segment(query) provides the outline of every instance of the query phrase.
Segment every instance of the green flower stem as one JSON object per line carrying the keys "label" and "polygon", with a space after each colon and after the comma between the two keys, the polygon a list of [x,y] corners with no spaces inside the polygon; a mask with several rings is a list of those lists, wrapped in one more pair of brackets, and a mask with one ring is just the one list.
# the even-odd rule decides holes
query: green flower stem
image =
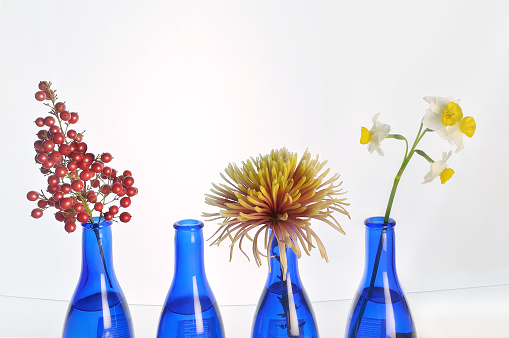
{"label": "green flower stem", "polygon": [[424,135],[431,130],[427,129],[423,130],[423,124],[421,123],[420,127],[415,140],[409,153],[408,152],[408,142],[402,135],[390,135],[386,138],[393,138],[405,141],[407,146],[404,159],[400,168],[395,178],[384,217],[384,226],[381,232],[371,278],[367,298],[363,299],[357,320],[349,334],[349,338],[355,338],[360,327],[361,321],[367,305],[367,302],[371,297],[374,290],[374,286],[379,265],[381,253],[383,246],[383,242],[387,228],[386,223],[388,223],[397,188],[403,173],[412,157],[416,151],[416,147]]}

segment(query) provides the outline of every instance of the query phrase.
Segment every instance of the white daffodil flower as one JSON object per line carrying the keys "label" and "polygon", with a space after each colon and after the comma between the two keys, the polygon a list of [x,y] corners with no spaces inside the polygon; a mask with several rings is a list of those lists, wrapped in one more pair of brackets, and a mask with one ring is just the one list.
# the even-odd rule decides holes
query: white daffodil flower
{"label": "white daffodil flower", "polygon": [[380,146],[382,141],[389,135],[391,129],[389,125],[377,121],[378,117],[381,114],[379,113],[372,118],[373,123],[373,127],[369,131],[366,127],[361,127],[361,135],[360,144],[368,144],[368,151],[371,153],[376,150],[378,154],[382,156],[384,155],[383,151]]}
{"label": "white daffodil flower", "polygon": [[430,171],[425,175],[423,184],[432,182],[435,178],[440,177],[441,183],[442,185],[446,182],[451,178],[454,173],[454,170],[447,167],[446,161],[449,159],[452,154],[452,151],[447,152],[449,153],[443,152],[442,160],[436,161],[432,163],[431,162]]}
{"label": "white daffodil flower", "polygon": [[452,145],[456,145],[456,153],[464,149],[463,142],[463,134],[464,134],[471,138],[475,132],[476,127],[475,120],[471,117],[463,117],[463,113],[461,108],[458,104],[459,100],[455,100],[451,97],[446,98],[435,96],[428,96],[423,99],[430,104],[430,108],[426,110],[426,113],[422,121],[424,126],[431,130],[435,131],[439,136],[447,140]]}

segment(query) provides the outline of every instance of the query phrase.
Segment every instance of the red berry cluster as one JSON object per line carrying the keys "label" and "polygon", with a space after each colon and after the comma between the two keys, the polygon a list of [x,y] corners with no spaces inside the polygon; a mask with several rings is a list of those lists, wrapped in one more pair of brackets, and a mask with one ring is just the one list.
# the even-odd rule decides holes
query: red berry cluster
{"label": "red berry cluster", "polygon": [[121,175],[114,169],[106,165],[113,159],[111,153],[103,153],[97,156],[89,152],[86,142],[82,142],[83,134],[68,128],[79,120],[78,113],[68,111],[64,102],[57,102],[56,90],[51,90],[51,82],[39,82],[39,91],[34,95],[37,101],[50,101],[44,104],[50,108],[49,116],[36,118],[35,124],[42,129],[36,134],[38,138],[34,143],[36,154],[35,159],[36,163],[41,165],[40,172],[47,177],[48,186],[46,190],[48,194],[32,191],[28,192],[27,197],[29,201],[37,201],[38,208],[32,210],[31,216],[35,218],[41,218],[44,210],[54,206],[57,210],[55,217],[58,221],[65,222],[65,230],[70,233],[76,230],[76,220],[83,223],[93,220],[92,211],[100,212],[99,219],[112,220],[117,217],[123,222],[131,221],[131,215],[127,212],[120,213],[119,207],[126,208],[131,205],[131,198],[138,193],[138,189],[134,187],[134,180],[131,173],[128,169]]}

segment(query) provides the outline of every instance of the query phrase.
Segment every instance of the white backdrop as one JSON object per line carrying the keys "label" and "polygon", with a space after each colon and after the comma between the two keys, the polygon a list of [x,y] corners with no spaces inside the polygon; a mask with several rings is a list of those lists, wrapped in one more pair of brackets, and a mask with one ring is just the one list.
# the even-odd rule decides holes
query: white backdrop
{"label": "white backdrop", "polygon": [[[371,155],[359,143],[361,125],[371,128],[371,117],[380,111],[380,119],[412,141],[427,105],[421,98],[428,95],[460,97],[464,114],[476,117],[478,128],[474,138],[465,140],[465,150],[449,160],[456,173],[447,184],[420,185],[430,166],[420,157],[414,157],[403,177],[392,214],[397,224],[397,266],[405,292],[509,284],[509,228],[504,220],[509,200],[508,157],[504,146],[509,120],[506,101],[509,84],[508,3],[501,1],[352,2],[324,1],[34,1],[0,1],[1,167],[0,295],[69,300],[79,277],[81,258],[81,231],[68,235],[48,211],[39,221],[29,217],[35,203],[26,200],[26,192],[45,188],[46,182],[34,163],[35,119],[46,111],[33,97],[39,80],[51,80],[70,110],[80,112],[77,130],[86,130],[85,140],[93,153],[108,151],[114,155],[113,168],[132,171],[140,192],[133,200],[131,223],[114,225],[114,262],[119,281],[130,304],[163,304],[173,274],[173,224],[177,219],[200,218],[201,212],[215,210],[204,203],[204,196],[230,161],[236,163],[283,146],[301,155],[306,148],[327,162],[332,172],[339,172],[346,188],[352,219],[340,221],[348,235],[343,236],[321,223],[313,224],[328,250],[329,264],[315,251],[300,260],[301,277],[312,301],[352,298],[362,274],[364,261],[364,218],[383,214],[392,183],[404,152],[404,144],[391,139],[382,143],[386,156]],[[237,250],[230,263],[227,243],[205,249],[207,276],[220,305],[257,303],[268,267],[258,268]],[[421,147],[437,160],[450,146],[436,135],[427,135]],[[213,234],[216,223],[206,223],[205,236]]]}

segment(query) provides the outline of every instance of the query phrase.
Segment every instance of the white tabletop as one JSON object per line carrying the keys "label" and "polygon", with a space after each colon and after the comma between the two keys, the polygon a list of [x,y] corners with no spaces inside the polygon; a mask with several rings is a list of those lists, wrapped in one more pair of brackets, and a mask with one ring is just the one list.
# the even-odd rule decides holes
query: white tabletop
{"label": "white tabletop", "polygon": [[[501,285],[450,290],[413,293],[406,294],[413,316],[419,338],[438,338],[442,337],[453,338],[509,338],[509,285]],[[67,301],[0,296],[0,337],[60,337],[68,304]],[[321,338],[344,337],[345,325],[351,303],[350,299],[312,302],[319,328]],[[248,338],[250,334],[251,324],[255,309],[256,305],[219,305],[227,337],[234,338]],[[129,304],[137,338],[155,337],[160,313],[161,305]]]}

